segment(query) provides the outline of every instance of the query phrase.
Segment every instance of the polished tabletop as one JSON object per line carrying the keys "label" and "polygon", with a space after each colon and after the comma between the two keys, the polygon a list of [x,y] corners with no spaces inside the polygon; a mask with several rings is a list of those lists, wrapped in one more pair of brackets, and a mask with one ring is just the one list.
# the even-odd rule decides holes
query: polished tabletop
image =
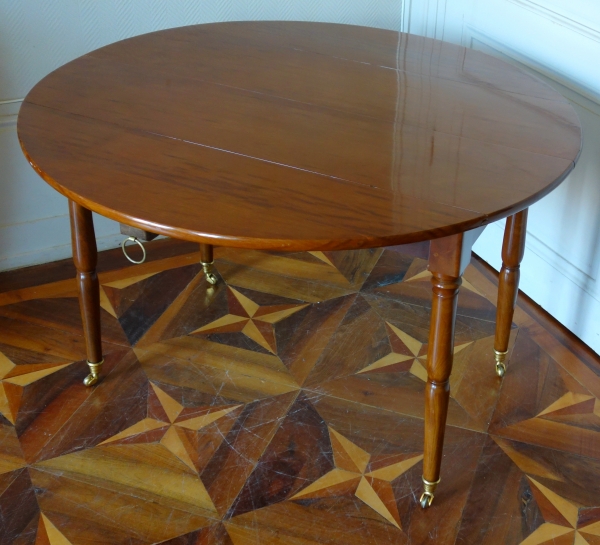
{"label": "polished tabletop", "polygon": [[182,239],[227,246],[289,250],[345,249],[407,243],[463,232],[520,211],[552,190],[572,171],[581,149],[581,128],[576,113],[565,98],[542,81],[505,62],[473,50],[435,40],[387,30],[333,24],[292,22],[237,22],[192,26],[161,31],[118,42],[79,58],[48,75],[25,97],[17,127],[22,148],[32,165],[47,182],[75,202],[111,218],[153,232]]}

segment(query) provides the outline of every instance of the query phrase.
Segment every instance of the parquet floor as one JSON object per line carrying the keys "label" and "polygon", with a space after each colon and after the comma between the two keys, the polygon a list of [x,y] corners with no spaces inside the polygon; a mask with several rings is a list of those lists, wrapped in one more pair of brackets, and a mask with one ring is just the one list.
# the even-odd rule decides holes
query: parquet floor
{"label": "parquet floor", "polygon": [[87,370],[74,280],[68,279],[0,293],[0,544],[234,544],[511,544],[600,545],[600,366],[573,352],[525,310],[517,308],[508,371],[503,382],[496,378],[491,356],[494,327],[496,287],[479,266],[470,265],[460,294],[451,402],[441,482],[432,508],[424,511],[416,504],[421,491],[424,389],[430,293],[426,244],[356,252],[281,254],[219,249],[215,266],[223,280],[212,290],[204,281],[197,252],[101,273],[105,365],[103,382],[90,390],[81,384]]}

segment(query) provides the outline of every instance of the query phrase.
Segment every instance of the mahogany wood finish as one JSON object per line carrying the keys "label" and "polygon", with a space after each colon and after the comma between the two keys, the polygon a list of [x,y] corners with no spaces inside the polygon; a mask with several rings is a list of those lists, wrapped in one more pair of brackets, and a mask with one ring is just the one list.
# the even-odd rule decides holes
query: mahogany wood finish
{"label": "mahogany wood finish", "polygon": [[502,258],[503,264],[500,272],[494,348],[496,355],[496,361],[497,371],[500,376],[504,376],[505,368],[504,360],[508,349],[509,339],[514,310],[516,305],[520,275],[520,264],[524,255],[528,208],[507,218],[504,235],[502,251]]}
{"label": "mahogany wood finish", "polygon": [[158,235],[154,233],[124,224],[120,224],[120,233],[129,237],[134,237],[139,240],[147,242],[155,239]]}
{"label": "mahogany wood finish", "polygon": [[214,259],[213,254],[213,246],[208,244],[201,243],[200,245],[201,261],[206,280],[213,287],[218,281],[217,277],[213,271],[213,263]]}
{"label": "mahogany wood finish", "polygon": [[[79,227],[74,228],[81,276],[93,278],[92,265],[83,258],[95,254],[89,209],[136,228],[199,243],[205,279],[213,286],[218,279],[211,271],[212,245],[286,251],[309,250],[321,260],[330,260],[323,251],[367,248],[432,240],[429,262],[434,292],[430,330],[424,464],[425,504],[430,503],[439,473],[444,430],[448,408],[457,294],[473,242],[487,223],[508,216],[519,217],[505,247],[507,270],[501,305],[512,308],[516,289],[514,257],[525,209],[557,186],[573,169],[581,148],[581,128],[574,110],[562,96],[542,82],[509,65],[484,54],[441,42],[391,31],[320,23],[244,22],[205,25],[162,31],[115,43],[73,61],[44,78],[26,97],[19,115],[18,130],[22,149],[33,167],[51,185],[72,200]],[[237,331],[272,353],[276,344],[272,322],[281,315],[269,311],[263,318],[248,297],[232,291],[230,312],[214,327]],[[99,348],[97,284],[87,279],[82,294],[86,331],[95,357]],[[149,343],[160,331],[144,336],[140,327],[129,334],[130,342]],[[169,294],[163,293],[155,311],[159,312]],[[192,269],[177,279],[186,282]],[[86,311],[88,303],[95,307],[96,314]],[[218,296],[219,286],[206,298]]]}
{"label": "mahogany wood finish", "polygon": [[213,246],[208,244],[200,244],[201,260],[204,263],[211,263],[214,261],[213,252]]}
{"label": "mahogany wood finish", "polygon": [[18,121],[19,140],[31,164],[53,187],[80,204],[113,219],[152,232],[196,242],[241,247],[288,250],[313,250],[372,247],[426,240],[471,229],[520,211],[555,188],[573,168],[581,146],[581,128],[574,110],[562,96],[547,85],[512,66],[481,53],[434,40],[391,31],[322,23],[247,22],[211,24],[163,31],[118,42],[73,61],[44,78],[25,98]]}
{"label": "mahogany wood finish", "polygon": [[435,488],[440,479],[440,470],[450,391],[450,376],[452,368],[457,304],[459,290],[461,283],[461,277],[470,260],[472,246],[483,230],[478,230],[433,240],[430,244],[430,251],[428,268],[432,274],[431,279],[433,294],[427,361],[427,382],[425,394],[425,432],[423,477],[425,492],[421,498],[422,507],[427,507],[431,505]]}
{"label": "mahogany wood finish", "polygon": [[[427,371],[428,379],[425,394],[425,433],[423,478],[425,485],[431,482],[430,487],[438,483],[440,479],[440,469],[450,390],[449,378],[452,369],[454,330],[456,317],[457,301],[461,278],[434,272],[431,279],[433,288],[432,315],[429,339],[429,345],[427,363]],[[428,490],[426,486],[426,494],[421,500],[424,507],[430,505],[433,498],[434,487]]]}
{"label": "mahogany wood finish", "polygon": [[74,264],[77,270],[77,283],[84,334],[86,342],[88,363],[96,364],[102,362],[99,283],[96,270],[97,262],[97,252],[93,221],[92,212],[73,201],[69,201],[69,208],[71,224],[72,243]]}

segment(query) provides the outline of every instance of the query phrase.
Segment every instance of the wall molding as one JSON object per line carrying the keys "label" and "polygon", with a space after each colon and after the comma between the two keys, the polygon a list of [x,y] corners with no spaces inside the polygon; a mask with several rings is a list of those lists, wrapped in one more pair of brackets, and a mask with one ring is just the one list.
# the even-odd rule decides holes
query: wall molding
{"label": "wall molding", "polygon": [[[558,270],[537,253],[535,243],[530,245],[532,241],[528,232],[527,248],[521,271],[520,289],[568,329],[573,332],[587,344],[591,349],[600,355],[600,331],[596,325],[600,316],[600,300],[585,289],[564,276],[559,278],[558,274],[552,272]],[[496,270],[501,269],[501,249],[503,238],[503,222],[497,222],[487,227],[484,232],[475,244],[473,251]],[[561,307],[561,298],[579,302],[567,311]],[[560,297],[547,297],[547,292],[553,292]]]}
{"label": "wall molding", "polygon": [[403,32],[410,32],[410,16],[412,12],[412,0],[402,0],[400,8],[401,15],[400,24],[401,22],[400,31]]}
{"label": "wall molding", "polygon": [[0,100],[0,129],[15,125],[17,121],[17,117],[21,104],[24,99],[20,98],[21,99]]}
{"label": "wall molding", "polygon": [[504,0],[526,9],[552,22],[565,27],[587,38],[600,43],[600,31],[587,26],[561,13],[543,6],[531,0]]}
{"label": "wall molding", "polygon": [[[474,49],[475,42],[479,42],[495,51],[507,60],[514,62],[537,76],[550,81],[553,86],[557,86],[567,97],[600,118],[600,95],[590,92],[579,84],[562,75],[558,74],[549,67],[538,62],[514,50],[471,25],[468,25],[470,46]],[[527,235],[527,250],[532,252],[597,302],[600,303],[600,289],[590,289],[590,284],[594,285],[597,279],[572,263],[542,241],[528,230]],[[504,0],[510,2],[520,4],[528,2],[528,0]],[[503,230],[503,222],[492,224],[493,227]]]}
{"label": "wall molding", "polygon": [[[474,46],[474,41],[479,41],[484,45],[493,49],[508,59],[534,72],[536,76],[551,80],[552,84],[556,84],[566,89],[575,95],[574,97],[569,96],[568,98],[574,100],[581,106],[590,110],[597,115],[600,115],[600,93],[587,87],[556,71],[550,67],[530,57],[519,52],[497,40],[475,26],[467,24],[468,33],[467,40],[469,48],[476,49]],[[504,0],[508,2],[513,2],[513,0]]]}
{"label": "wall molding", "polygon": [[600,292],[590,291],[587,285],[590,282],[595,282],[597,279],[596,275],[589,274],[566,259],[529,231],[527,233],[528,247],[558,271],[589,294],[600,302]]}
{"label": "wall molding", "polygon": [[[531,252],[548,265],[554,269],[572,283],[580,290],[584,292],[590,297],[600,304],[600,292],[597,290],[590,290],[589,285],[594,283],[596,279],[567,260],[558,253],[543,242],[529,231],[527,231],[526,240],[526,253]],[[495,239],[499,240],[501,246],[504,230],[504,220],[488,225],[487,230],[491,231]]]}
{"label": "wall molding", "polygon": [[[448,0],[426,0],[426,4],[422,9],[421,16],[420,29],[414,29],[411,24],[410,31],[418,31],[415,33],[436,39],[443,39],[444,35],[444,31],[446,24],[446,17]],[[409,18],[411,22],[414,10],[412,0],[410,6],[410,14]],[[421,0],[420,5],[424,4],[425,0]]]}
{"label": "wall molding", "polygon": [[[12,270],[39,264],[51,262],[72,257],[72,247],[70,242],[15,254],[11,254],[5,258],[0,259],[0,271]],[[120,233],[116,233],[96,237],[98,251],[116,248],[119,246],[124,237]]]}
{"label": "wall molding", "polygon": [[0,116],[0,130],[5,129],[9,127],[12,127],[17,124],[17,115],[15,114],[16,115],[6,116]]}

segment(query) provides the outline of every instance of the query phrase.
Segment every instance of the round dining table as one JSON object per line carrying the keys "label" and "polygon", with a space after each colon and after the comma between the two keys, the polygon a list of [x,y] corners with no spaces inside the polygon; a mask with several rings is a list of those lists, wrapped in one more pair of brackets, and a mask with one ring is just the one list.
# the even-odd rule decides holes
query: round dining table
{"label": "round dining table", "polygon": [[[225,22],[164,30],[117,42],[80,57],[49,74],[32,89],[23,102],[18,119],[18,134],[23,152],[40,177],[69,199],[73,249],[90,374],[84,383],[91,386],[99,380],[102,360],[97,252],[91,211],[138,229],[200,244],[203,268],[210,283],[219,281],[212,268],[213,245],[291,252],[369,248],[431,240],[428,265],[432,284],[431,322],[428,346],[422,507],[430,506],[439,480],[448,401],[458,290],[475,241],[487,224],[506,217],[498,300],[494,355],[498,381],[503,375],[525,241],[527,208],[558,186],[573,169],[581,151],[581,125],[573,108],[561,94],[522,69],[472,49],[395,31],[345,25],[305,22]],[[495,371],[490,353],[490,373]]]}

